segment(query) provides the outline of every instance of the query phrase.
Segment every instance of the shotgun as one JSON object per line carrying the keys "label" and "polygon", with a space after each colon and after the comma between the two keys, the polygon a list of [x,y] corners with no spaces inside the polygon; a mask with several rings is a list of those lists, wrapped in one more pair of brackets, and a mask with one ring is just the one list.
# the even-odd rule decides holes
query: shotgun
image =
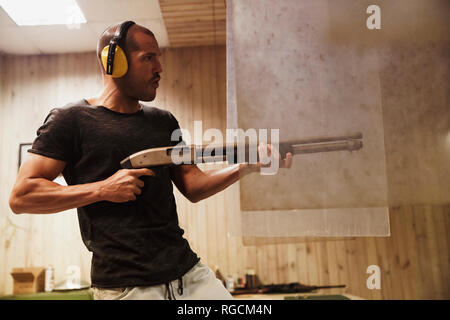
{"label": "shotgun", "polygon": [[[131,169],[144,168],[174,164],[191,164],[215,162],[228,161],[229,164],[248,162],[253,163],[258,161],[257,143],[239,143],[220,145],[186,145],[154,148],[143,150],[133,154],[121,161],[121,167],[125,169]],[[362,133],[358,132],[353,134],[344,136],[324,137],[316,137],[282,142],[274,145],[278,147],[279,152],[283,159],[285,158],[287,153],[291,151],[292,155],[336,151],[354,151],[362,148]],[[251,155],[255,155],[256,159],[251,160]]]}
{"label": "shotgun", "polygon": [[312,286],[306,285],[296,282],[294,283],[284,284],[280,284],[262,285],[255,288],[235,288],[232,293],[233,295],[248,294],[253,294],[274,293],[305,293],[312,292],[319,289],[340,288],[345,288],[347,285],[338,285],[316,286]]}

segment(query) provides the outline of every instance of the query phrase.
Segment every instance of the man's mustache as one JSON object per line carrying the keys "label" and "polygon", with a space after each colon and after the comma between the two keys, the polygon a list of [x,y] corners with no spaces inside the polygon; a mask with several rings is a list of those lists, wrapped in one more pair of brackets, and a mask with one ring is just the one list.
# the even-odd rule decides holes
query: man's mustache
{"label": "man's mustache", "polygon": [[159,73],[155,73],[152,78],[151,81],[152,82],[159,81],[161,77],[160,77]]}

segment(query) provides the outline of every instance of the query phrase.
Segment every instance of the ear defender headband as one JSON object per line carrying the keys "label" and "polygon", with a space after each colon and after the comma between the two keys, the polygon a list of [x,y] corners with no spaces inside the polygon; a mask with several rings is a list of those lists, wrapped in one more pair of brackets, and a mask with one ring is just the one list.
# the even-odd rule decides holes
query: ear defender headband
{"label": "ear defender headband", "polygon": [[101,58],[103,66],[106,72],[106,74],[110,75],[114,78],[119,78],[125,75],[128,69],[128,64],[125,52],[123,50],[120,46],[125,39],[128,29],[136,22],[130,21],[126,21],[119,25],[113,37],[110,41],[109,45],[104,47],[101,53]]}

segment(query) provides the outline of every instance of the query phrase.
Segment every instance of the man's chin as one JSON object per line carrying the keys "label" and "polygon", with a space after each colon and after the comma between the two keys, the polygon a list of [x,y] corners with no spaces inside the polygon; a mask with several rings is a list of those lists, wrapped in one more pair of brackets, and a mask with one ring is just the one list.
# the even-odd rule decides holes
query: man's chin
{"label": "man's chin", "polygon": [[144,96],[139,99],[141,101],[147,102],[152,101],[155,99],[156,95],[157,94],[151,94],[153,95],[148,95]]}

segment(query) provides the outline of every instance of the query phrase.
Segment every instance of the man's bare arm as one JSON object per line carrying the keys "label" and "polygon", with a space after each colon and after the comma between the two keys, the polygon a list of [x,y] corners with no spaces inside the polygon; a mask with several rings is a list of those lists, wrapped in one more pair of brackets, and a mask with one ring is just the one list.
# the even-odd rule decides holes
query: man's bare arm
{"label": "man's bare arm", "polygon": [[[253,165],[247,164],[237,164],[223,169],[203,171],[199,169],[196,165],[180,165],[171,167],[171,176],[173,181],[182,194],[189,200],[194,203],[220,192],[246,175],[253,172],[259,172],[262,166],[261,162]],[[292,154],[288,153],[286,159],[282,159],[278,153],[280,168],[290,168],[292,164]],[[268,144],[269,156],[271,152],[271,146]],[[259,153],[261,147],[258,147]]]}
{"label": "man's bare arm", "polygon": [[66,164],[64,161],[57,160],[39,155],[29,153],[27,159],[20,168],[15,184],[11,192],[9,200],[9,205],[14,213],[34,213],[39,214],[50,213],[54,213],[80,207],[100,201],[124,202],[136,199],[136,195],[140,194],[144,183],[138,177],[142,175],[154,175],[153,171],[145,169],[120,170],[106,180],[91,183],[68,186],[62,186],[52,181],[62,172]]}
{"label": "man's bare arm", "polygon": [[180,192],[189,200],[194,203],[213,195],[223,190],[238,180],[243,176],[259,169],[253,168],[245,164],[237,164],[226,168],[215,170],[202,171],[195,165],[181,165],[171,167],[171,173],[172,179]]}

